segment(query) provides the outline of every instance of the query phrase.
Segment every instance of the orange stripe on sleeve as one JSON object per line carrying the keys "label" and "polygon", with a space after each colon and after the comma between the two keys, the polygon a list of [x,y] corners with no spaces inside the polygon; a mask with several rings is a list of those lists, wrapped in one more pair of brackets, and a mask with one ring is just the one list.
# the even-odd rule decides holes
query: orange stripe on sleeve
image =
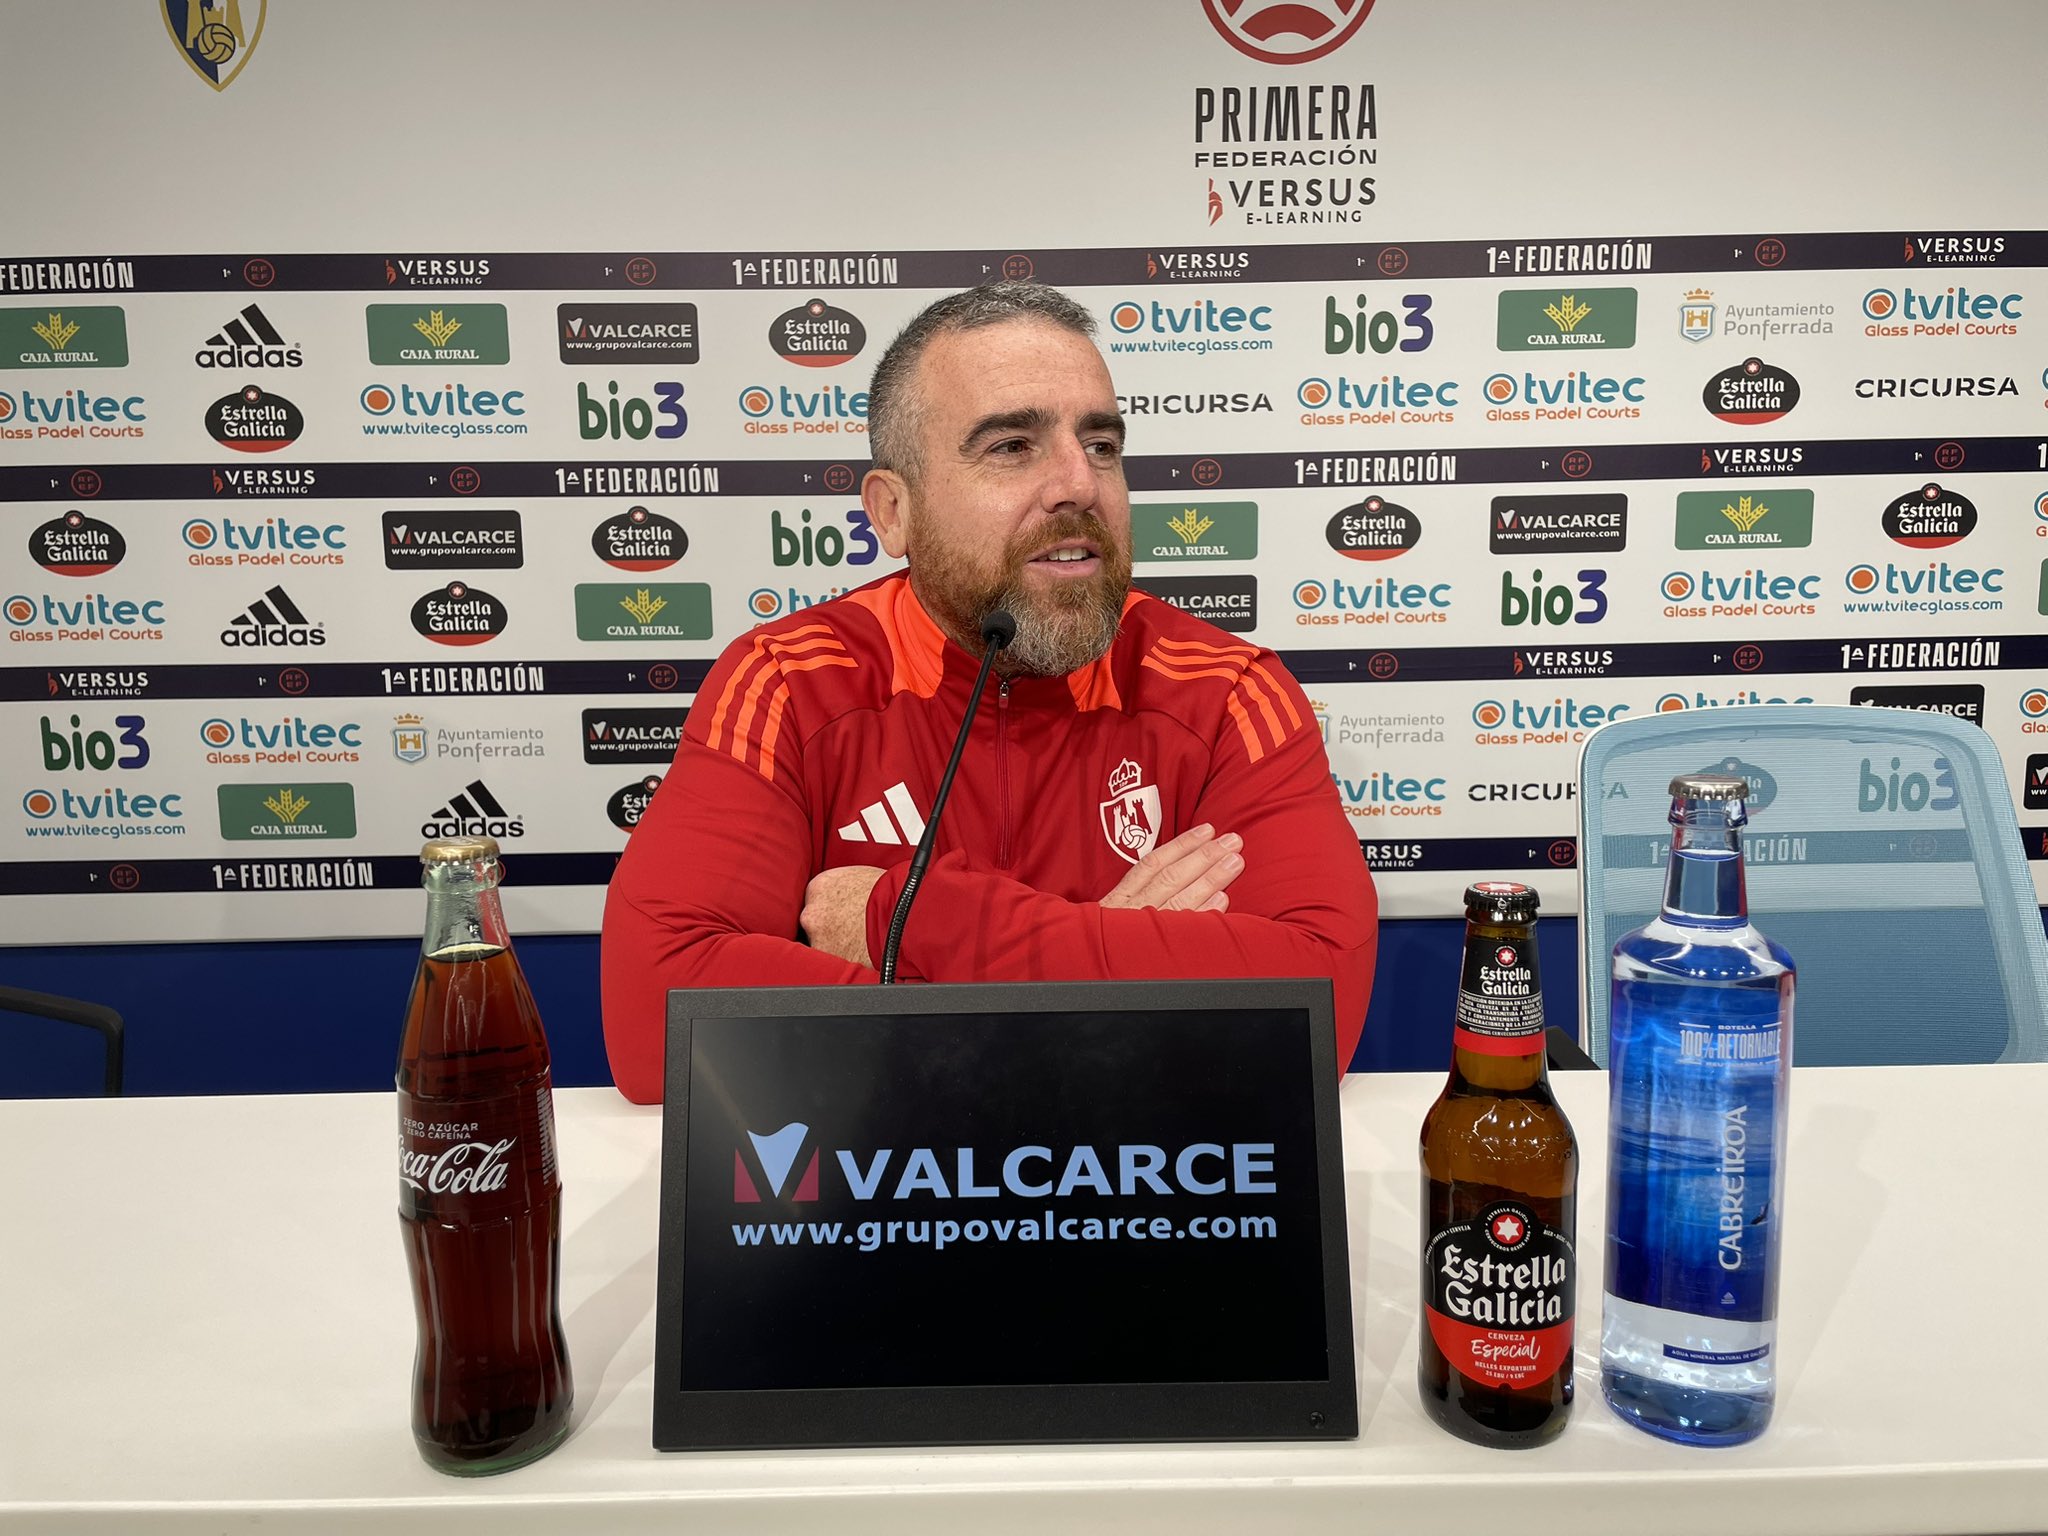
{"label": "orange stripe on sleeve", "polygon": [[1258,762],[1265,754],[1265,750],[1258,737],[1251,719],[1233,693],[1226,696],[1226,706],[1235,719],[1246,746],[1251,762]]}
{"label": "orange stripe on sleeve", "polygon": [[734,669],[718,702],[707,733],[706,745],[713,750],[718,749],[726,715],[749,672],[766,656],[766,637],[757,637],[751,651]]}
{"label": "orange stripe on sleeve", "polygon": [[1278,715],[1264,691],[1248,672],[1242,680],[1241,687],[1249,699],[1257,705],[1268,727],[1273,743],[1276,748],[1284,741],[1288,733],[1281,725]]}
{"label": "orange stripe on sleeve", "polygon": [[791,690],[785,680],[779,684],[770,697],[762,729],[758,768],[764,778],[773,781],[775,768],[775,745]]}
{"label": "orange stripe on sleeve", "polygon": [[1203,667],[1181,667],[1169,664],[1155,657],[1146,656],[1141,665],[1174,680],[1188,680],[1207,677],[1219,678],[1236,683],[1244,675],[1240,669],[1211,666]]}
{"label": "orange stripe on sleeve", "polygon": [[1285,711],[1291,728],[1299,728],[1303,722],[1293,703],[1289,692],[1267,668],[1264,662],[1255,660],[1249,669],[1263,678]]}

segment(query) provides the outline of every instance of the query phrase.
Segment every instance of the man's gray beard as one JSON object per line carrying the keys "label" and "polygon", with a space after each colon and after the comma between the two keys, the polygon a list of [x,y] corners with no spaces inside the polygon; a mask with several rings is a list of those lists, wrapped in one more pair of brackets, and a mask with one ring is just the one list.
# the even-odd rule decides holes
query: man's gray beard
{"label": "man's gray beard", "polygon": [[1101,592],[1086,603],[1075,605],[1055,604],[1015,586],[1006,590],[993,606],[1007,609],[1017,621],[1017,636],[998,658],[996,669],[1001,675],[1063,676],[1093,663],[1107,652],[1118,633],[1125,593]]}

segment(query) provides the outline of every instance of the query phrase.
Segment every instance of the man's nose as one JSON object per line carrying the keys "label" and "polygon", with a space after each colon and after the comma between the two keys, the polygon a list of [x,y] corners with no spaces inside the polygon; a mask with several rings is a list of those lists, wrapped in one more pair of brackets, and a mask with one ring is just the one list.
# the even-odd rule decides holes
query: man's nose
{"label": "man's nose", "polygon": [[1093,505],[1098,493],[1095,474],[1085,445],[1077,439],[1061,439],[1050,455],[1042,490],[1042,505],[1047,512],[1068,505],[1085,508]]}

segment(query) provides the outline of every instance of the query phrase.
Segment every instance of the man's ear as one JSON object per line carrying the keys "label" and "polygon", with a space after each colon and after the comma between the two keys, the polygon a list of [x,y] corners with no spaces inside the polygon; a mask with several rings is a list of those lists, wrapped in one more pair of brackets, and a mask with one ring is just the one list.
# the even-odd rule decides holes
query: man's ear
{"label": "man's ear", "polygon": [[887,554],[894,559],[903,559],[908,549],[907,530],[911,491],[901,474],[889,469],[872,469],[864,477],[861,488],[862,505]]}

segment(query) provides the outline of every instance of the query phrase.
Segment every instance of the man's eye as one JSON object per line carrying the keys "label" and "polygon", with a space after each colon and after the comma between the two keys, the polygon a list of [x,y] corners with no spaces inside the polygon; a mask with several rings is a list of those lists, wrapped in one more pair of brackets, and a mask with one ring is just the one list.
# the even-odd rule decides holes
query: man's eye
{"label": "man's eye", "polygon": [[1099,440],[1088,444],[1088,450],[1092,455],[1106,459],[1114,459],[1120,457],[1122,452],[1122,445],[1114,440]]}
{"label": "man's eye", "polygon": [[1029,445],[1025,439],[1013,438],[998,441],[991,445],[990,452],[997,455],[1014,456],[1027,450]]}

